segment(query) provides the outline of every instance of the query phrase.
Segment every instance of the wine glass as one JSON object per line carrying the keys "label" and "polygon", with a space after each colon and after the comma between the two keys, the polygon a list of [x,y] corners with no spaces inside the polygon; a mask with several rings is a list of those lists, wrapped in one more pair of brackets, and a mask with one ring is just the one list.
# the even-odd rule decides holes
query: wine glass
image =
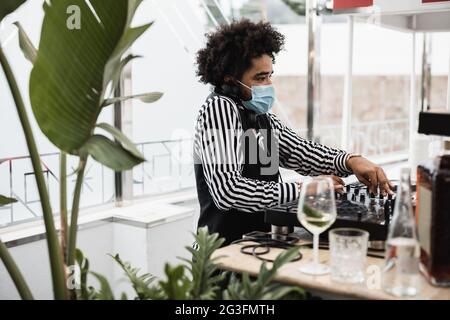
{"label": "wine glass", "polygon": [[299,204],[297,216],[301,225],[313,234],[313,261],[300,267],[301,272],[314,275],[323,275],[330,272],[330,268],[326,265],[319,263],[318,254],[319,234],[326,230],[333,224],[336,219],[336,208],[333,182],[331,178],[327,177],[317,177],[303,184],[300,194]]}

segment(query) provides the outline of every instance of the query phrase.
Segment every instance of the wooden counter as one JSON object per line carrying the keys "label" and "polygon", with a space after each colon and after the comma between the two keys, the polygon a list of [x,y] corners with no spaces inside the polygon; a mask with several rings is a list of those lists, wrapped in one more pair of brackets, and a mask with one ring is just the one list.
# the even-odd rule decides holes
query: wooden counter
{"label": "wooden counter", "polygon": [[[377,287],[377,283],[381,285],[381,271],[384,264],[384,259],[367,257],[367,270],[365,283],[357,284],[344,284],[332,281],[330,275],[320,276],[312,276],[301,273],[298,269],[300,265],[306,263],[311,260],[312,254],[312,249],[302,248],[301,251],[303,258],[299,261],[286,264],[279,270],[276,280],[283,283],[300,286],[305,289],[323,293],[340,298],[367,299],[398,299],[381,290],[381,288]],[[245,272],[254,276],[258,274],[262,262],[255,257],[241,253],[240,248],[243,244],[236,244],[218,249],[213,255],[213,257],[221,257],[216,263],[223,269],[239,273]],[[440,288],[431,286],[422,276],[422,288],[420,293],[412,299],[450,300],[450,288]],[[329,254],[328,250],[320,250],[320,262],[329,264]],[[281,249],[272,249],[265,257],[275,258],[281,251]]]}

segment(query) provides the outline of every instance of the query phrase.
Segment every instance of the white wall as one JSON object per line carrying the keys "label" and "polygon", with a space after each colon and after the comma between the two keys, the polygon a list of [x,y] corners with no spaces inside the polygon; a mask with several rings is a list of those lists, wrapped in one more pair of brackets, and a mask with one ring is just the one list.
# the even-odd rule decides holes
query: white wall
{"label": "white wall", "polygon": [[[189,217],[180,220],[154,227],[149,230],[125,224],[114,223],[114,252],[119,254],[122,260],[130,262],[133,267],[141,268],[142,273],[149,273],[159,278],[164,277],[164,267],[167,262],[173,265],[181,263],[178,257],[190,258],[190,254],[184,247],[189,245],[193,242],[191,234],[194,217]],[[122,270],[114,266],[113,268],[114,288],[116,296],[119,297],[121,292],[126,292],[129,298],[135,296],[131,287],[127,281],[123,281],[125,277]]]}
{"label": "white wall", "polygon": [[[11,248],[10,252],[28,283],[33,294],[36,299],[52,299],[52,287],[50,275],[50,269],[48,257],[47,244],[45,240],[42,240]],[[78,246],[89,260],[91,265],[91,270],[98,272],[106,276],[109,280],[113,280],[113,272],[111,260],[106,254],[113,253],[113,228],[112,223],[106,223],[95,227],[83,229],[80,230],[78,236]],[[2,263],[0,263],[0,300],[5,299],[18,299],[19,297],[14,285]]]}

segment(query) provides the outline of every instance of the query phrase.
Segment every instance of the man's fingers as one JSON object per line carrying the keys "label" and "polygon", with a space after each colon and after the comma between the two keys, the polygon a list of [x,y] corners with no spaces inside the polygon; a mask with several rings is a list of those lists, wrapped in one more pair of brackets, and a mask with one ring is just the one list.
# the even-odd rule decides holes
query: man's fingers
{"label": "man's fingers", "polygon": [[378,185],[378,179],[376,171],[372,171],[367,174],[366,178],[369,182],[369,189],[371,194],[375,194],[375,195],[379,192],[377,191]]}
{"label": "man's fingers", "polygon": [[318,177],[321,178],[331,178],[334,184],[337,183],[343,185],[345,185],[344,181],[339,177],[334,175],[322,175]]}
{"label": "man's fingers", "polygon": [[333,178],[337,184],[344,186],[345,184],[345,182],[341,178],[337,176],[333,176]]}
{"label": "man's fingers", "polygon": [[391,190],[391,192],[394,188],[394,184],[390,181],[388,181],[389,186]]}
{"label": "man's fingers", "polygon": [[334,187],[335,191],[340,192],[338,193],[343,193],[344,191],[344,185],[339,184],[335,184]]}
{"label": "man's fingers", "polygon": [[345,183],[344,182],[340,177],[332,175],[331,177],[333,181],[334,188],[336,192],[343,193],[344,191],[344,187]]}
{"label": "man's fingers", "polygon": [[358,180],[362,183],[369,188],[370,188],[370,183],[368,179],[367,179],[363,176],[357,176]]}
{"label": "man's fingers", "polygon": [[388,194],[393,194],[393,192],[391,189],[390,182],[387,178],[384,172],[380,167],[377,171],[379,184],[380,193],[384,196],[385,196]]}
{"label": "man's fingers", "polygon": [[379,187],[380,193],[382,196],[386,196],[386,195],[394,193],[390,189],[388,181],[380,181],[379,183]]}

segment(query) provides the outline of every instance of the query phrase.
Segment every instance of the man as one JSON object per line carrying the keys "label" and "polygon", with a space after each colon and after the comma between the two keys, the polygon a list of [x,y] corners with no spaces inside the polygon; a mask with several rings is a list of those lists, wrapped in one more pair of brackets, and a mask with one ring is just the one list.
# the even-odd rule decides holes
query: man
{"label": "man", "polygon": [[271,227],[264,223],[264,211],[267,207],[294,201],[299,195],[301,183],[292,183],[280,182],[278,166],[294,170],[304,176],[331,175],[336,190],[341,191],[345,186],[341,178],[353,174],[374,193],[391,194],[391,185],[382,169],[368,160],[360,156],[305,140],[281,122],[274,114],[270,113],[275,97],[275,93],[271,80],[275,55],[280,52],[284,44],[284,36],[278,32],[268,23],[253,23],[247,20],[242,20],[222,27],[207,36],[207,43],[205,48],[199,51],[197,58],[198,75],[203,83],[212,85],[214,90],[200,110],[197,121],[194,145],[194,156],[197,191],[201,209],[198,227],[208,226],[210,233],[217,233],[226,239],[224,245],[241,238],[243,234],[253,231],[269,231]]}

